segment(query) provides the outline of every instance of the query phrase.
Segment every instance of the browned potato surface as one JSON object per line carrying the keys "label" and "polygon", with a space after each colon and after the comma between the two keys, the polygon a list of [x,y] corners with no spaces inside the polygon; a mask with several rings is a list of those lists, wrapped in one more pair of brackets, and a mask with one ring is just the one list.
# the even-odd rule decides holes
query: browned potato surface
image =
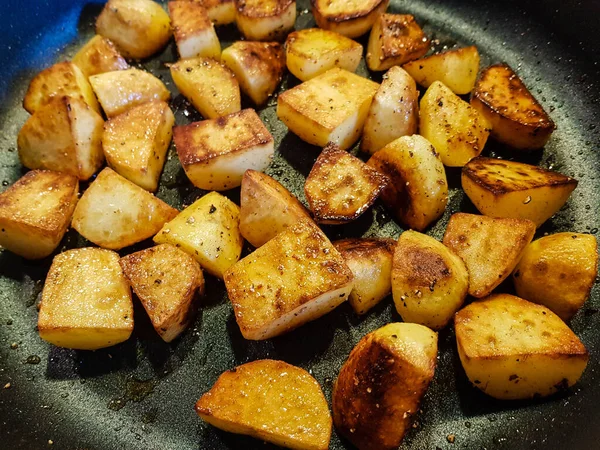
{"label": "browned potato surface", "polygon": [[127,69],[129,66],[125,59],[121,56],[116,47],[109,39],[99,35],[96,35],[86,43],[75,55],[71,61],[76,64],[87,77],[101,73]]}
{"label": "browned potato surface", "polygon": [[200,2],[180,1],[169,1],[168,6],[172,24],[173,32],[178,51],[181,58],[188,58],[202,56],[219,59],[221,52],[221,47],[213,23],[209,17],[207,11]]}
{"label": "browned potato surface", "polygon": [[251,41],[278,40],[284,40],[288,32],[294,28],[296,17],[296,0],[236,0],[236,23],[239,30],[246,39]]}
{"label": "browned potato surface", "polygon": [[211,21],[216,25],[226,25],[235,22],[236,12],[236,7],[235,0],[194,0],[202,5],[206,10]]}
{"label": "browned potato surface", "polygon": [[378,17],[385,12],[390,0],[312,0],[311,3],[313,16],[319,28],[334,31],[351,38],[359,37],[369,31]]}

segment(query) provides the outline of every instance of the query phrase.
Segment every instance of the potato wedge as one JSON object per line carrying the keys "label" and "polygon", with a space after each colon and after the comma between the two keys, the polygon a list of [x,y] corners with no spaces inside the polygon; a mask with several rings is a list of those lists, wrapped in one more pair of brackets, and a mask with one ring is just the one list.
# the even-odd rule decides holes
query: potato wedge
{"label": "potato wedge", "polygon": [[69,250],[58,255],[54,258],[43,288],[37,326],[41,338],[56,346],[84,350],[92,350],[112,346],[125,341],[131,336],[134,324],[133,307],[130,289],[119,265],[119,255],[113,251],[90,247]]}
{"label": "potato wedge", "polygon": [[310,144],[325,147],[329,142],[333,142],[343,149],[351,147],[359,138],[373,97],[380,85],[369,80],[342,69],[334,68],[295,87],[282,93],[278,96],[277,115],[291,131]]}
{"label": "potato wedge", "polygon": [[579,339],[558,316],[547,308],[507,294],[497,294],[471,304],[457,313],[454,320],[458,352],[464,369],[470,381],[486,394],[498,399],[524,399],[541,396],[547,396],[571,386],[578,381],[588,362],[588,352]]}
{"label": "potato wedge", "polygon": [[461,178],[463,189],[469,198],[482,214],[493,217],[504,217],[526,219],[532,220],[539,227],[562,207],[578,184],[577,180],[553,171],[546,170],[539,167],[518,162],[491,158],[479,157],[469,162],[463,169]]}
{"label": "potato wedge", "polygon": [[387,145],[372,156],[367,163],[388,177],[390,181],[381,194],[381,199],[397,218],[401,222],[409,227],[419,231],[424,229],[444,213],[448,197],[448,187],[444,167],[438,154],[430,143],[424,138],[418,135],[400,137]]}
{"label": "potato wedge", "polygon": [[195,406],[195,410],[203,420],[225,431],[247,435],[288,448],[304,450],[326,450],[329,446],[332,425],[332,421],[327,402],[317,381],[307,371],[281,361],[269,360],[258,360],[237,367],[222,374],[213,387],[200,398]]}
{"label": "potato wedge", "polygon": [[292,225],[226,271],[224,275],[225,285],[235,313],[235,317],[244,338],[251,340],[264,340],[277,336],[318,318],[329,312],[346,300],[352,289],[353,283],[353,274],[325,235],[312,221],[301,220]]}
{"label": "potato wedge", "polygon": [[462,213],[456,213],[451,216],[442,242],[463,259],[469,273],[469,294],[475,297],[480,298],[487,296],[508,277],[519,261],[525,248],[531,241],[535,232],[535,224],[529,220],[523,219],[492,218],[484,216]]}
{"label": "potato wedge", "polygon": [[356,219],[366,211],[375,201],[379,195],[389,182],[387,177],[331,142],[322,151],[305,181],[305,195],[317,222],[325,224],[343,224]]}
{"label": "potato wedge", "polygon": [[482,72],[476,84],[471,97],[471,105],[480,111],[492,125],[491,136],[496,140],[517,149],[526,150],[531,150],[543,147],[549,139],[556,126],[553,121],[527,88],[523,82],[507,64],[497,64],[489,67]]}
{"label": "potato wedge", "polygon": [[421,399],[434,375],[437,359],[437,334],[424,326],[407,323],[391,323],[368,334],[360,340],[341,369],[333,388],[332,399],[333,417],[336,430],[360,449],[381,449],[392,450],[398,448],[407,430],[411,427],[412,417],[418,410]]}
{"label": "potato wedge", "polygon": [[517,294],[521,298],[546,306],[564,320],[570,319],[583,305],[589,296],[597,275],[598,267],[598,255],[596,238],[592,235],[586,234],[564,232],[542,237],[527,246],[513,273],[513,279]]}
{"label": "potato wedge", "polygon": [[99,35],[95,35],[76,53],[72,60],[73,63],[79,67],[85,76],[89,77],[97,74],[119,70],[129,69],[129,65],[123,57],[118,51],[115,45],[108,39]]}
{"label": "potato wedge", "polygon": [[200,56],[208,57],[219,59],[221,52],[221,47],[213,23],[209,17],[208,13],[201,3],[197,2],[183,1],[169,1],[168,7],[171,18],[174,38],[181,58],[190,58]]}
{"label": "potato wedge", "polygon": [[235,0],[194,0],[200,3],[206,10],[211,21],[216,25],[227,25],[235,22],[236,10]]}
{"label": "potato wedge", "polygon": [[333,31],[348,37],[353,38],[361,36],[370,30],[376,20],[387,8],[390,0],[311,0],[312,13],[319,28]]}
{"label": "potato wedge", "polygon": [[286,36],[294,27],[296,16],[296,0],[236,0],[237,11],[236,14],[236,23],[238,28],[241,33],[247,40],[256,41],[284,40]]}

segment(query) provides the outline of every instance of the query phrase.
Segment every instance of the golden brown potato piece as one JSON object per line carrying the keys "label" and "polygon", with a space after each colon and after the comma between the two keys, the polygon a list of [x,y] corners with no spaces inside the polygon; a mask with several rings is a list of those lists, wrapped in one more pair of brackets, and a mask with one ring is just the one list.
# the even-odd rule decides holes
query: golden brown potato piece
{"label": "golden brown potato piece", "polygon": [[535,224],[529,220],[523,219],[493,218],[465,213],[456,213],[451,216],[442,242],[463,259],[469,273],[469,294],[475,297],[480,298],[487,296],[509,276],[521,257],[525,248],[531,241],[535,232]]}
{"label": "golden brown potato piece", "polygon": [[336,430],[361,450],[394,450],[398,448],[406,432],[410,428],[413,416],[418,410],[421,399],[434,375],[437,357],[437,334],[424,326],[407,323],[391,323],[368,334],[357,344],[344,364],[334,385],[332,397],[333,418]]}
{"label": "golden brown potato piece", "polygon": [[539,167],[518,162],[484,157],[478,157],[469,162],[462,171],[462,187],[469,198],[481,213],[493,217],[503,217],[527,219],[531,220],[539,227],[562,207],[578,184],[577,180],[553,171],[546,170]]}
{"label": "golden brown potato piece", "polygon": [[513,273],[513,279],[518,296],[535,303],[542,304],[551,310],[564,320],[570,319],[583,305],[589,296],[597,275],[598,267],[598,259],[597,242],[594,236],[586,234],[564,232],[543,237],[533,242],[527,246]]}
{"label": "golden brown potato piece", "polygon": [[170,1],[168,4],[169,12],[172,22],[173,32],[178,51],[181,58],[190,58],[200,56],[208,57],[219,59],[221,52],[221,47],[213,23],[209,17],[207,12],[200,2],[182,1]]}
{"label": "golden brown potato piece", "polygon": [[512,147],[523,150],[529,150],[541,148],[546,144],[555,128],[555,124],[527,88],[523,82],[507,64],[498,64],[487,68],[481,74],[475,86],[471,99],[471,105],[482,112],[492,125],[491,137]]}
{"label": "golden brown potato piece", "polygon": [[498,399],[524,399],[550,395],[560,390],[564,390],[576,383],[586,367],[589,355],[585,347],[577,337],[560,318],[547,308],[507,294],[497,294],[471,304],[457,313],[454,319],[456,337],[459,356],[469,380],[486,394]]}
{"label": "golden brown potato piece", "polygon": [[235,0],[194,0],[202,5],[206,10],[211,21],[216,25],[226,25],[235,22],[236,10]]}
{"label": "golden brown potato piece", "polygon": [[239,30],[247,40],[256,41],[283,40],[286,36],[294,27],[296,16],[296,0],[236,0],[236,23]]}
{"label": "golden brown potato piece", "polygon": [[369,31],[378,17],[385,12],[390,0],[311,0],[312,13],[319,28],[334,31],[350,38],[358,37]]}
{"label": "golden brown potato piece", "polygon": [[72,62],[79,67],[86,77],[102,73],[126,69],[130,68],[128,64],[118,51],[115,45],[108,39],[100,35],[96,35],[86,43],[77,53],[73,58]]}
{"label": "golden brown potato piece", "polygon": [[303,450],[326,450],[329,446],[332,422],[327,402],[317,381],[307,371],[281,361],[269,360],[258,360],[237,367],[223,373],[212,388],[199,399],[195,406],[196,411],[203,420],[225,431],[247,435],[287,448]]}
{"label": "golden brown potato piece", "polygon": [[366,211],[375,201],[381,192],[390,181],[387,177],[331,142],[322,150],[306,180],[305,187],[305,195],[317,222],[325,224],[343,224],[356,219]]}

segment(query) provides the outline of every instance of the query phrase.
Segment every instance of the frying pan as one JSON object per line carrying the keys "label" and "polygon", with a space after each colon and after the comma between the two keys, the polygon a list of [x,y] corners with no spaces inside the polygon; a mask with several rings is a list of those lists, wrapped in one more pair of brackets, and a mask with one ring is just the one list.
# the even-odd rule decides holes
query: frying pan
{"label": "frying pan", "polygon": [[[160,341],[136,299],[135,331],[127,343],[95,352],[60,349],[44,343],[36,333],[36,305],[52,258],[30,263],[8,252],[0,252],[0,449],[203,449],[272,448],[260,441],[219,431],[201,422],[193,410],[194,401],[213,384],[220,373],[236,365],[262,358],[281,359],[307,369],[316,377],[330,400],[332,383],[350,351],[362,336],[388,322],[401,320],[388,298],[362,319],[355,316],[348,305],[343,305],[324,317],[282,337],[263,342],[246,341],[241,336],[221,282],[209,277],[196,321],[174,344]],[[505,61],[519,73],[559,126],[545,150],[526,154],[513,152],[491,142],[483,153],[554,168],[579,180],[579,185],[568,204],[539,230],[537,236],[556,231],[597,232],[600,225],[600,138],[597,125],[600,108],[600,47],[596,41],[600,1],[548,0],[460,1],[456,0],[392,0],[390,11],[413,13],[438,48],[476,44],[483,56],[482,65]],[[521,402],[494,401],[470,386],[458,360],[451,328],[439,333],[439,364],[414,425],[401,448],[442,448],[579,449],[598,448],[600,436],[600,318],[600,288],[596,284],[590,299],[570,324],[590,351],[590,364],[577,386],[545,400]],[[4,189],[23,174],[16,151],[16,135],[27,116],[20,104],[31,77],[43,67],[69,57],[94,33],[94,20],[103,5],[83,0],[29,0],[2,5],[0,65],[0,180]],[[302,142],[275,119],[275,99],[259,113],[273,133],[278,151],[268,172],[304,201],[303,182],[320,150]],[[351,225],[324,228],[332,240],[347,236],[398,236],[402,230],[379,203]],[[204,193],[189,184],[171,147],[158,196],[177,208],[191,203]],[[164,63],[177,60],[173,43],[156,58],[139,65],[160,76],[173,93],[172,105],[178,125],[201,119],[175,89]],[[476,210],[461,193],[459,170],[447,170],[451,189],[447,214],[427,232],[440,239],[451,212]],[[314,25],[307,1],[298,1],[298,28]],[[90,244],[70,230],[57,251]],[[234,26],[219,30],[222,43],[239,38]],[[333,433],[332,449],[351,448]],[[282,90],[298,83],[290,75],[281,86]],[[239,188],[226,194],[239,202]],[[133,250],[152,245],[146,241]],[[367,75],[363,62],[358,72]],[[510,283],[499,288],[510,292]]]}

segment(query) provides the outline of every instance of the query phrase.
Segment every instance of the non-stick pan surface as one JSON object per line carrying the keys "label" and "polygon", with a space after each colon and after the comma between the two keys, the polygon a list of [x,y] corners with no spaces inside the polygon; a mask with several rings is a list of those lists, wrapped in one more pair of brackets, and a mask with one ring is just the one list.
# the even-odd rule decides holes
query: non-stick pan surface
{"label": "non-stick pan surface", "polygon": [[[201,422],[192,409],[195,401],[225,369],[259,358],[281,359],[311,371],[330,398],[332,383],[349,352],[363,335],[388,322],[400,320],[388,298],[364,318],[357,318],[347,304],[289,334],[266,342],[248,342],[241,337],[222,283],[210,277],[207,281],[208,291],[194,325],[175,343],[165,344],[156,336],[140,306],[136,306],[134,334],[128,342],[96,353],[55,348],[40,340],[36,331],[36,305],[52,258],[30,263],[8,252],[0,252],[0,448],[11,449],[204,449],[271,448],[262,442],[222,432]],[[520,1],[395,0],[389,10],[414,14],[438,47],[476,44],[483,56],[482,64],[507,61],[522,77],[559,126],[545,150],[528,155],[512,152],[490,143],[484,153],[540,164],[578,178],[580,184],[566,207],[538,231],[538,235],[556,231],[598,232],[600,225],[600,139],[597,126],[600,110],[600,51],[597,41],[600,7],[598,1]],[[456,354],[452,329],[440,332],[439,365],[416,422],[401,446],[416,449],[442,448],[583,449],[600,448],[600,290],[597,284],[588,303],[570,324],[591,352],[590,364],[577,386],[544,401],[502,402],[491,400],[469,385]],[[32,76],[46,65],[69,57],[92,35],[100,4],[73,0],[4,2],[0,23],[0,180],[5,189],[23,174],[15,149],[17,132],[27,118],[20,101]],[[320,150],[297,139],[275,117],[275,99],[259,113],[275,136],[278,151],[269,172],[304,201],[303,182]],[[401,230],[379,204],[352,225],[325,228],[332,240],[346,236],[398,236]],[[188,205],[204,193],[190,185],[171,147],[158,195],[175,207]],[[163,63],[177,60],[172,43],[159,57],[139,65],[159,75],[174,94],[171,104],[179,125],[201,118],[177,92]],[[448,170],[451,193],[447,213],[428,232],[440,238],[450,213],[475,210],[460,192],[459,171]],[[298,1],[298,27],[314,26],[307,1]],[[89,245],[72,230],[58,250]],[[234,26],[218,31],[225,43],[239,38]],[[350,448],[334,434],[331,449]],[[280,89],[297,83],[290,75]],[[227,193],[233,200],[239,200],[239,189]]]}

